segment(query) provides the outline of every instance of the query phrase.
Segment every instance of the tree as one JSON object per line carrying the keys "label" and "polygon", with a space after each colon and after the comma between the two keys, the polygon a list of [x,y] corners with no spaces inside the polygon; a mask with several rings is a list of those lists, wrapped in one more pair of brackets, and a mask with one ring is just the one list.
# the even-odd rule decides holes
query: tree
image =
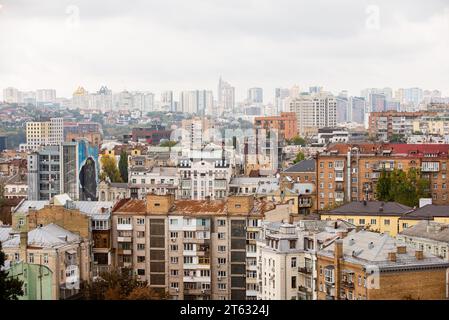
{"label": "tree", "polygon": [[296,157],[293,162],[295,164],[305,159],[305,157],[304,153],[300,152],[298,152],[298,155],[297,153]]}
{"label": "tree", "polygon": [[123,150],[120,156],[119,165],[119,169],[121,178],[123,182],[128,182],[128,156],[126,152],[126,151]]}
{"label": "tree", "polygon": [[377,183],[376,188],[377,198],[380,200],[385,201],[389,201],[390,193],[390,178],[387,174],[385,170],[383,170],[380,175]]}
{"label": "tree", "polygon": [[85,299],[90,300],[157,300],[166,299],[167,297],[164,291],[160,292],[148,287],[148,283],[145,281],[139,281],[131,269],[114,269],[108,272],[104,272],[97,278],[83,288],[82,293]]}
{"label": "tree", "polygon": [[299,136],[295,136],[295,137],[290,140],[289,139],[289,144],[304,146],[306,146],[306,140],[303,138]]}
{"label": "tree", "polygon": [[7,271],[3,269],[5,265],[5,254],[2,250],[1,243],[0,244],[0,300],[17,300],[19,296],[23,296],[24,294],[23,289],[22,291],[23,282],[16,278],[8,277]]}
{"label": "tree", "polygon": [[414,168],[411,168],[406,172],[396,169],[390,172],[382,171],[376,186],[377,199],[383,201],[394,201],[411,207],[419,205],[419,199],[422,198],[430,197],[430,181],[425,179],[420,175],[420,171]]}
{"label": "tree", "polygon": [[118,170],[116,161],[114,157],[109,155],[103,155],[101,158],[102,171],[100,175],[100,179],[102,180],[106,180],[106,178],[109,178],[111,182],[122,182],[122,181],[119,170]]}
{"label": "tree", "polygon": [[163,142],[159,145],[162,147],[168,147],[170,148],[176,145],[178,143],[175,141],[168,140]]}
{"label": "tree", "polygon": [[406,142],[406,137],[402,134],[393,134],[390,139],[390,142],[393,143],[402,143]]}

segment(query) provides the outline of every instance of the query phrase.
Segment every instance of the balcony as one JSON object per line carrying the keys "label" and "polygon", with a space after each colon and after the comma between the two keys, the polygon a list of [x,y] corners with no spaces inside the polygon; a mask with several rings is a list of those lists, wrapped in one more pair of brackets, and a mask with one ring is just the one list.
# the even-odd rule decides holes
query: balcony
{"label": "balcony", "polygon": [[372,170],[375,171],[393,171],[394,169],[394,165],[393,163],[385,162],[380,162],[378,163],[374,163],[372,167]]}
{"label": "balcony", "polygon": [[335,181],[338,182],[343,182],[344,180],[344,176],[343,175],[341,176],[335,176]]}
{"label": "balcony", "polygon": [[298,286],[298,291],[301,292],[306,293],[310,293],[312,292],[312,288],[306,287],[302,285]]}
{"label": "balcony", "polygon": [[117,253],[120,255],[132,255],[132,249],[117,249]]}
{"label": "balcony", "polygon": [[308,274],[312,274],[312,268],[308,267],[299,267],[298,270],[299,273]]}
{"label": "balcony", "polygon": [[352,282],[346,281],[342,281],[342,285],[344,288],[353,289],[354,289],[354,283]]}
{"label": "balcony", "polygon": [[130,237],[118,237],[117,240],[119,242],[132,242],[132,238]]}
{"label": "balcony", "polygon": [[128,231],[133,230],[133,228],[132,224],[117,224],[117,230],[122,231]]}
{"label": "balcony", "polygon": [[299,207],[303,208],[306,207],[311,207],[312,205],[312,201],[308,199],[309,200],[305,200],[305,198],[302,202],[300,199],[299,203]]}

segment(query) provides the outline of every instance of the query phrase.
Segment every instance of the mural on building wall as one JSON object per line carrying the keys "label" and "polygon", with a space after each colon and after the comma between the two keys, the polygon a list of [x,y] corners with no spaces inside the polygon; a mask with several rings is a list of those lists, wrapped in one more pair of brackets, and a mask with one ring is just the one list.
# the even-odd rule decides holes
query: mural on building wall
{"label": "mural on building wall", "polygon": [[97,192],[97,186],[99,182],[99,153],[98,146],[90,146],[87,140],[81,139],[78,143],[78,157],[79,165],[78,163],[79,172],[78,176],[79,180],[80,196],[80,200],[93,200],[93,201],[98,199]]}

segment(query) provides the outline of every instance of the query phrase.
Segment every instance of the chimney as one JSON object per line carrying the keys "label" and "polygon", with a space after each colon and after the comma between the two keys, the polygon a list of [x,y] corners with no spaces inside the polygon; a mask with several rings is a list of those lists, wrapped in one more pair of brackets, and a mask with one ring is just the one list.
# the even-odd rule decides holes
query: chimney
{"label": "chimney", "polygon": [[388,260],[394,262],[396,262],[396,252],[389,252],[388,255]]}
{"label": "chimney", "polygon": [[21,232],[20,233],[20,242],[19,251],[20,259],[25,262],[27,261],[27,251],[28,237],[28,233],[27,231],[23,231]]}
{"label": "chimney", "polygon": [[424,258],[423,250],[416,250],[415,252],[415,256],[417,260],[423,260]]}
{"label": "chimney", "polygon": [[334,271],[335,289],[336,294],[336,298],[338,301],[340,297],[339,292],[340,294],[340,261],[343,257],[343,240],[339,239],[337,239],[334,244],[334,267],[335,267]]}
{"label": "chimney", "polygon": [[338,261],[343,257],[343,241],[340,239],[339,239],[335,241],[335,245],[334,254],[335,260]]}
{"label": "chimney", "polygon": [[397,247],[397,253],[400,254],[404,254],[408,251],[406,251],[406,246],[404,245],[400,245],[398,246]]}

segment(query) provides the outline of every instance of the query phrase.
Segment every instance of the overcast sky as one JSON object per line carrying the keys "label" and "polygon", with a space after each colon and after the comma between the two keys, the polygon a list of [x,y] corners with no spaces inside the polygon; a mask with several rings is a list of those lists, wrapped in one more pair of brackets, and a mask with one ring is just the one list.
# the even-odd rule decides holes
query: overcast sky
{"label": "overcast sky", "polygon": [[151,90],[159,96],[161,90],[174,89],[176,94],[181,90],[212,89],[215,96],[219,75],[236,87],[237,98],[244,98],[248,87],[263,87],[266,100],[272,100],[274,88],[298,85],[306,90],[309,86],[319,85],[335,93],[345,89],[357,96],[364,87],[421,87],[425,89],[439,89],[449,96],[449,2],[445,0],[410,1],[322,0],[144,0],[48,0],[44,1],[24,0],[0,0],[0,88],[11,86],[24,90],[33,90],[39,88],[56,88],[59,96],[70,96],[79,84],[89,91],[96,91],[104,84],[114,91],[127,90]]}

